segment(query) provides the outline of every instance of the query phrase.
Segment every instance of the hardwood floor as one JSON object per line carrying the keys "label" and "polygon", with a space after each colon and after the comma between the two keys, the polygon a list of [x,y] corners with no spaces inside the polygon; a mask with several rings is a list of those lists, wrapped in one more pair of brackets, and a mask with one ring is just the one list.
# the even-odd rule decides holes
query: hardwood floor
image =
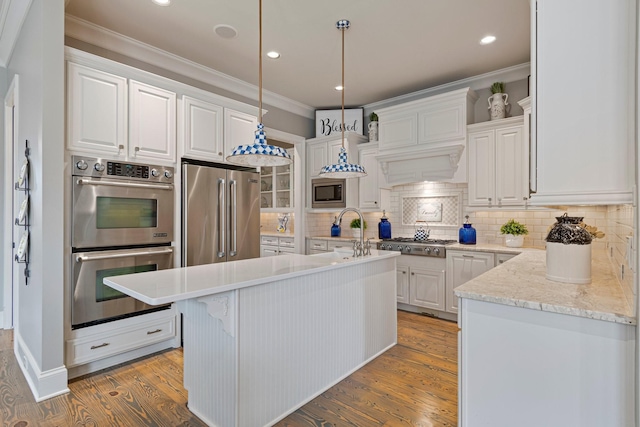
{"label": "hardwood floor", "polygon": [[[276,424],[280,427],[404,426],[433,427],[452,427],[457,425],[457,324],[411,313],[398,311],[398,344],[388,351],[332,388]],[[186,408],[187,394],[182,385],[182,349],[169,350],[73,380],[68,384],[71,392],[39,403],[35,402],[14,356],[11,331],[0,330],[0,418],[3,426],[19,427],[116,426],[205,426]]]}

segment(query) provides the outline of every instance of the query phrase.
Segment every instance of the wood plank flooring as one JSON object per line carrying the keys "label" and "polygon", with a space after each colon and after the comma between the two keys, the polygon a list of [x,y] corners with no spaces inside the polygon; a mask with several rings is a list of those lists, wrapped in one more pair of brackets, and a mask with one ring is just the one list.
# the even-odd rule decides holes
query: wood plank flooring
{"label": "wood plank flooring", "polygon": [[[430,427],[453,427],[457,425],[457,327],[454,323],[410,313],[398,311],[398,344],[361,369],[276,424],[279,427],[405,426]],[[182,384],[182,349],[169,350],[73,380],[68,384],[71,392],[39,403],[35,402],[13,354],[12,331],[0,330],[0,418],[3,426],[17,427],[120,426],[205,426],[186,407],[187,393]]]}

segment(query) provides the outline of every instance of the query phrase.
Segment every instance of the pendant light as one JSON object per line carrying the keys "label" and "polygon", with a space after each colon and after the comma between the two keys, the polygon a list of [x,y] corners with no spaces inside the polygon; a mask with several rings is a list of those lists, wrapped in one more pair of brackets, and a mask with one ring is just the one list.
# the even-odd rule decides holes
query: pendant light
{"label": "pendant light", "polygon": [[259,167],[264,166],[281,166],[293,163],[291,157],[283,148],[276,146],[267,144],[267,140],[262,121],[262,0],[259,0],[259,121],[255,135],[255,139],[253,145],[240,145],[234,148],[233,152],[225,159],[230,163],[243,166]]}
{"label": "pendant light", "polygon": [[344,80],[344,33],[350,26],[350,21],[346,20],[341,20],[336,23],[336,27],[342,32],[342,118],[341,122],[342,144],[338,158],[338,163],[324,166],[321,170],[320,175],[321,177],[330,178],[354,178],[363,177],[367,175],[366,171],[361,165],[348,163],[347,158],[347,153],[345,148],[344,139],[344,93],[345,89]]}

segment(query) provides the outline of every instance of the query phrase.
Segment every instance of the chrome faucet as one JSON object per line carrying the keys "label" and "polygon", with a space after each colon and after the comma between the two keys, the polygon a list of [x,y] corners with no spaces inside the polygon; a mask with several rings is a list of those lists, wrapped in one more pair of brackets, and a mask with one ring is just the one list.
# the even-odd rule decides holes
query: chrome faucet
{"label": "chrome faucet", "polygon": [[361,213],[357,208],[353,208],[347,207],[342,210],[338,216],[336,220],[336,224],[340,226],[344,213],[351,211],[358,214],[360,221],[361,232],[360,233],[360,240],[358,248],[354,247],[354,256],[364,256],[365,252],[364,251],[364,219]]}

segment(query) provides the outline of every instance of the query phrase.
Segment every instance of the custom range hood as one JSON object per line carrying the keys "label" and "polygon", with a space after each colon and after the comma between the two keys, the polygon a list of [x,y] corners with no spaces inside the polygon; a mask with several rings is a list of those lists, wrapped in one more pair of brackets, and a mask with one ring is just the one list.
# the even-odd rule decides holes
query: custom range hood
{"label": "custom range hood", "polygon": [[387,185],[391,186],[426,181],[438,181],[452,179],[458,169],[458,165],[465,148],[464,144],[455,144],[452,145],[424,150],[394,154],[382,154],[376,157],[380,165],[380,169],[385,177]]}

